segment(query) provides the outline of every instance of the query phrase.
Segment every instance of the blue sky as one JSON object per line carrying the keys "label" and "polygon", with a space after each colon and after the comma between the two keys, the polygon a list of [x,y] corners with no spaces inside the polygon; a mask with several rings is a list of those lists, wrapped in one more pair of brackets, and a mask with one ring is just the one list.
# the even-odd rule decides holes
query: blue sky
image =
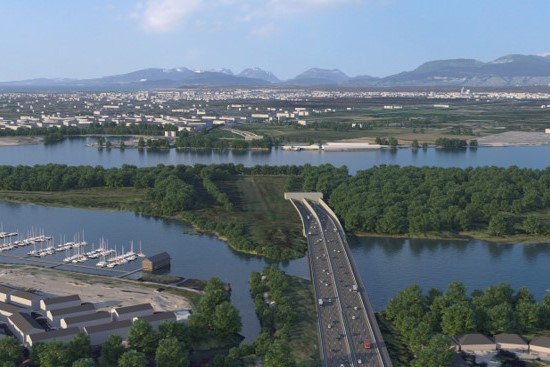
{"label": "blue sky", "polygon": [[546,54],[550,52],[550,1],[546,0],[193,0],[1,0],[0,5],[0,26],[2,50],[0,57],[0,81],[45,77],[87,78],[122,73],[148,67],[185,67],[207,69],[231,68],[236,73],[247,67],[258,66],[273,72],[282,79],[287,79],[311,67],[338,68],[350,75],[384,76],[415,68],[423,62],[436,59],[471,58],[488,61],[507,54]]}

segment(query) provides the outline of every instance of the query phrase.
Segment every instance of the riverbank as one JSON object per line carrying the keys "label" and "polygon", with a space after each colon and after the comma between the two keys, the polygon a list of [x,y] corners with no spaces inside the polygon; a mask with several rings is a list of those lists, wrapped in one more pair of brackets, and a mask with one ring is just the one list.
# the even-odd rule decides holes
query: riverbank
{"label": "riverbank", "polygon": [[6,146],[29,145],[36,144],[40,144],[44,142],[44,138],[41,136],[5,136],[0,138],[0,147]]}
{"label": "riverbank", "polygon": [[533,244],[537,244],[550,243],[550,236],[529,235],[525,234],[498,236],[493,236],[486,232],[482,231],[470,231],[468,232],[461,232],[457,233],[447,232],[434,233],[436,232],[417,234],[398,234],[396,235],[380,233],[360,232],[353,233],[352,235],[361,238],[369,238],[367,237],[382,238],[411,239],[449,240],[454,241],[458,240],[461,241],[480,240],[490,242],[497,244],[524,244],[528,245]]}
{"label": "riverbank", "polygon": [[136,281],[123,280],[116,278],[63,271],[25,265],[7,264],[0,264],[0,282],[18,288],[35,290],[42,294],[62,296],[74,294],[78,294],[84,302],[94,303],[98,308],[128,306],[140,303],[150,303],[156,311],[170,311],[178,309],[193,309],[193,302],[191,298],[184,296],[184,291],[166,288],[163,292],[156,292],[157,286],[144,284]]}

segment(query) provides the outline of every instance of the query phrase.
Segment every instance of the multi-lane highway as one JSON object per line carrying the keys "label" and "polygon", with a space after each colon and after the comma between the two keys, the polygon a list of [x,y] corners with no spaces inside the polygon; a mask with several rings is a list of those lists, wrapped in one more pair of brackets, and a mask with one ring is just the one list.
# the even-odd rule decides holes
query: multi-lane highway
{"label": "multi-lane highway", "polygon": [[[304,233],[307,239],[311,275],[317,300],[318,322],[322,367],[374,366],[391,367],[392,365],[364,288],[357,272],[349,251],[345,236],[338,220],[322,204],[321,199],[301,198],[297,195],[290,198],[300,215],[304,225]],[[369,345],[365,348],[365,340]]]}

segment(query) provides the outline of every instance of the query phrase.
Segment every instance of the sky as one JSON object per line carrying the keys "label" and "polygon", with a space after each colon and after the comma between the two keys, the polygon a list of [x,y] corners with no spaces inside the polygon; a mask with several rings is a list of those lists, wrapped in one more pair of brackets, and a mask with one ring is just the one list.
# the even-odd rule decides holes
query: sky
{"label": "sky", "polygon": [[271,71],[281,79],[289,79],[312,67],[337,68],[351,76],[362,75],[383,76],[414,69],[424,62],[437,59],[472,58],[487,62],[508,54],[530,54],[545,55],[550,53],[550,0],[92,0],[1,0],[0,5],[0,45],[0,81],[12,81],[43,77],[90,78],[129,72],[150,67],[170,68],[181,67],[206,70],[228,68],[237,73],[248,67],[258,67]]}

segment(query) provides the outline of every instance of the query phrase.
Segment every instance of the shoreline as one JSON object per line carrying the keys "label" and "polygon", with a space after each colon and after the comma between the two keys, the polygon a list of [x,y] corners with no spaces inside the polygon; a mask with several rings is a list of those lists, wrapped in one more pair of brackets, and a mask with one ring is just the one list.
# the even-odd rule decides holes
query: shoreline
{"label": "shoreline", "polygon": [[0,139],[0,147],[13,146],[29,145],[33,145],[40,144],[44,142],[44,136],[2,136]]}

